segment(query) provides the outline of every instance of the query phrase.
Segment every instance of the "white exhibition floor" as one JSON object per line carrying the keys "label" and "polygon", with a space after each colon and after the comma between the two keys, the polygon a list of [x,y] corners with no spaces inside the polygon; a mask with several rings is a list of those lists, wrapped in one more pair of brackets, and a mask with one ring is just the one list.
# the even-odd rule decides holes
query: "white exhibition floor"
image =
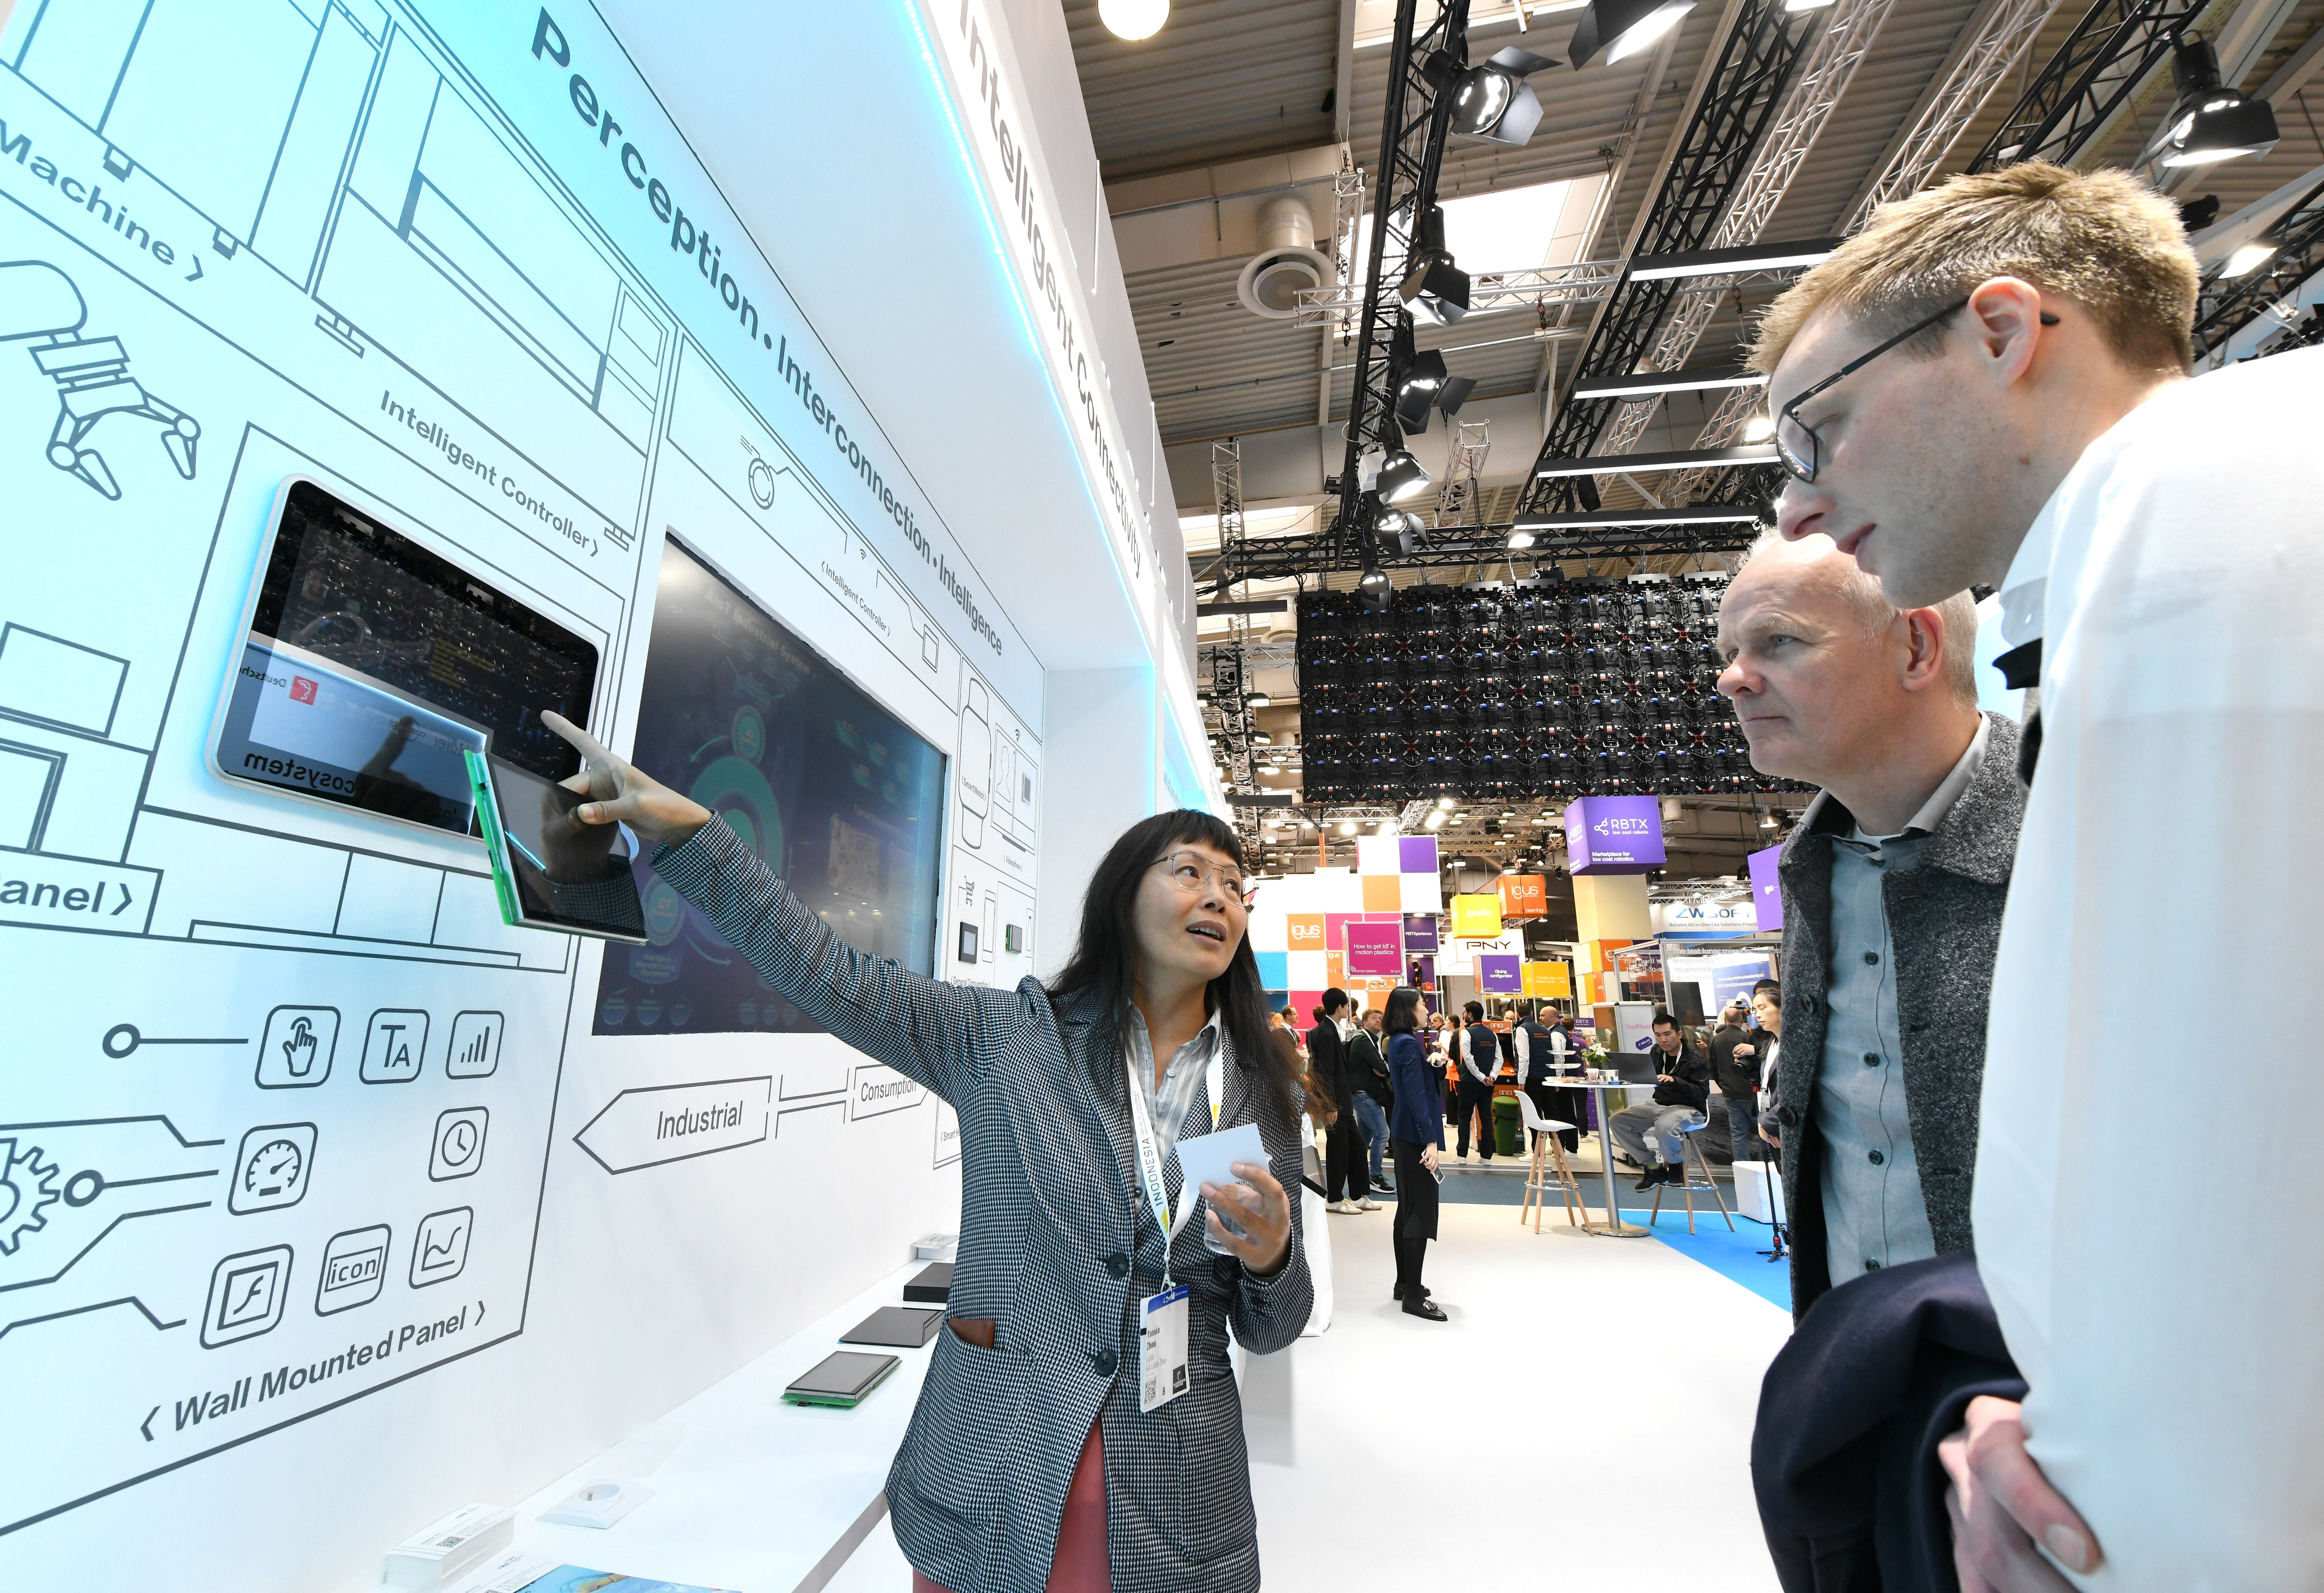
{"label": "white exhibition floor", "polygon": [[[1439,1325],[1405,1316],[1388,1298],[1394,1279],[1388,1212],[1330,1218],[1337,1300],[1331,1329],[1293,1349],[1292,1464],[1257,1459],[1252,1471],[1267,1587],[1290,1592],[1456,1586],[1467,1593],[1562,1586],[1650,1586],[1665,1579],[1695,1593],[1769,1593],[1778,1586],[1757,1525],[1747,1462],[1760,1375],[1790,1332],[1787,1312],[1655,1238],[1591,1238],[1568,1229],[1556,1208],[1537,1238],[1513,1207],[1446,1202],[1424,1278],[1452,1319]],[[906,1593],[911,1576],[884,1518],[826,1585],[827,1593]]]}

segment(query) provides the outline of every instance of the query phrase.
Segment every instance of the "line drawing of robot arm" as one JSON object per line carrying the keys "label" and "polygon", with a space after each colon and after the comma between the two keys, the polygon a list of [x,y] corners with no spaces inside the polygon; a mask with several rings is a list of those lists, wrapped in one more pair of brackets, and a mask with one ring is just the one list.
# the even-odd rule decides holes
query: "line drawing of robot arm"
{"label": "line drawing of robot arm", "polygon": [[36,340],[30,351],[36,365],[56,383],[60,410],[45,451],[51,465],[79,478],[111,501],[123,495],[114,474],[96,447],[85,446],[95,428],[108,416],[125,413],[161,426],[161,442],[182,478],[194,479],[200,426],[192,416],[149,392],[128,374],[129,356],[116,337],[78,337],[88,318],[85,301],[69,274],[44,261],[0,262],[0,341]]}

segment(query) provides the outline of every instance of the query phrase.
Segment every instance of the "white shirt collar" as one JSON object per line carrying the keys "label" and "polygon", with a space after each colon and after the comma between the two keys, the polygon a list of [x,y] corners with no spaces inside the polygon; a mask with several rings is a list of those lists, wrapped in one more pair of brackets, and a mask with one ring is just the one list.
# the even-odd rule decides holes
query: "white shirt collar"
{"label": "white shirt collar", "polygon": [[2013,649],[2042,637],[2047,583],[2064,484],[2062,481],[2031,524],[2014,557],[1999,590],[2002,636]]}

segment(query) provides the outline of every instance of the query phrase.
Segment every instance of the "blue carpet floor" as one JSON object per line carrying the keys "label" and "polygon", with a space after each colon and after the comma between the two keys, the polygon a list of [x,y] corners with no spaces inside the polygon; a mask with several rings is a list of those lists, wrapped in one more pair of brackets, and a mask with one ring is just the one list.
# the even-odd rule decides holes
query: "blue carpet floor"
{"label": "blue carpet floor", "polygon": [[[1773,1245],[1769,1228],[1738,1215],[1731,1233],[1708,1200],[1699,1195],[1694,1235],[1687,1234],[1684,1209],[1672,1212],[1668,1201],[1653,1236],[1674,1249],[1789,1312],[1791,1306],[1789,1266],[1784,1260],[1772,1260],[1759,1253]],[[1521,1206],[1524,1199],[1523,1177],[1489,1172],[1449,1172],[1440,1195],[1447,1202]],[[1579,1179],[1584,1199],[1594,1213],[1603,1214],[1603,1199],[1597,1176]],[[1650,1208],[1625,1203],[1621,1209],[1625,1221],[1646,1227]],[[1626,1202],[1636,1198],[1626,1186],[1621,1192]],[[1562,1213],[1563,1207],[1553,1203],[1552,1215]]]}

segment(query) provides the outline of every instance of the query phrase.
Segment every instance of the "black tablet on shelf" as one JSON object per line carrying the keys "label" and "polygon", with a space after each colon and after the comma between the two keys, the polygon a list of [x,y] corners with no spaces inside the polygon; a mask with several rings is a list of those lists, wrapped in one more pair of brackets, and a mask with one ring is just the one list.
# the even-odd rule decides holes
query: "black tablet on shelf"
{"label": "black tablet on shelf", "polygon": [[487,751],[549,780],[576,773],[578,755],[540,722],[543,708],[586,724],[600,658],[596,645],[309,478],[294,475],[279,491],[213,729],[209,755],[215,771],[230,782],[349,808],[441,832],[473,833],[475,814],[465,754]]}
{"label": "black tablet on shelf", "polygon": [[893,1306],[880,1308],[841,1338],[842,1343],[916,1348],[924,1347],[939,1329],[945,1314],[941,1309]]}
{"label": "black tablet on shelf", "polygon": [[780,1396],[788,1403],[852,1408],[887,1378],[900,1362],[897,1356],[843,1351],[834,1353],[788,1386]]}

